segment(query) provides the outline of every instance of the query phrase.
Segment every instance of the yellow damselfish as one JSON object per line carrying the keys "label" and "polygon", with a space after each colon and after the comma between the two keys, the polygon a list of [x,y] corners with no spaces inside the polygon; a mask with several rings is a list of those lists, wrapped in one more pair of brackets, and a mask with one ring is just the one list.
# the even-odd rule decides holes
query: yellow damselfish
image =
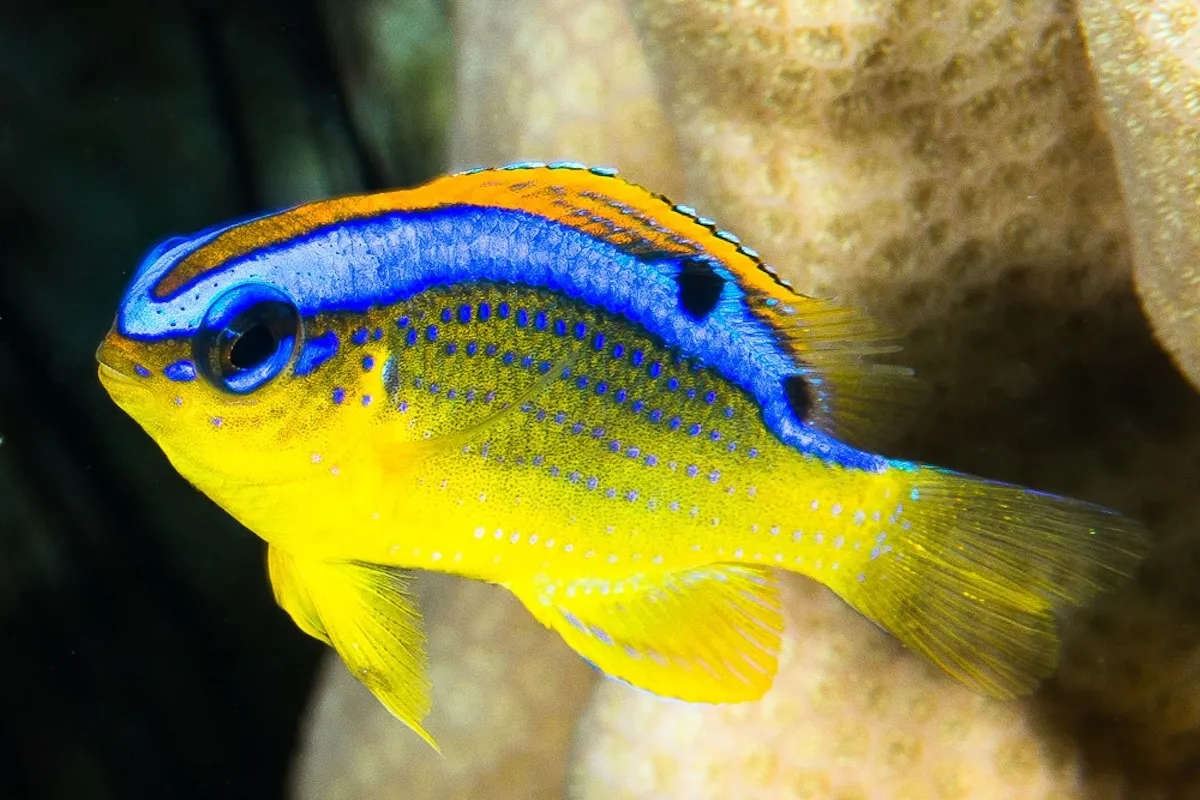
{"label": "yellow damselfish", "polygon": [[775,675],[783,621],[773,567],[809,575],[963,683],[1001,699],[1031,690],[1058,662],[1057,612],[1083,603],[1133,571],[1147,544],[1140,525],[1097,506],[882,456],[852,445],[889,424],[889,411],[917,386],[909,371],[873,360],[896,349],[854,310],[796,294],[735,236],[708,219],[622,180],[611,170],[557,162],[449,175],[417,189],[323,201],[163,243],[138,269],[98,355],[100,379],[115,401],[155,439],[181,474],[269,544],[269,570],[277,599],[305,632],[332,645],[389,710],[432,743],[421,722],[431,707],[424,638],[409,569],[434,570],[500,584],[603,673],[658,694],[698,702],[738,702],[762,697]]}

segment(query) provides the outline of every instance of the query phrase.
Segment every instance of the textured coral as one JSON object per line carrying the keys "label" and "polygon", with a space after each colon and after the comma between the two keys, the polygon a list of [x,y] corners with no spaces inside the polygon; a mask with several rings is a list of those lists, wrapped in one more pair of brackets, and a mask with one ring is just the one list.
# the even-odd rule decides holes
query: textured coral
{"label": "textured coral", "polygon": [[1158,348],[1134,297],[1129,239],[1116,169],[1073,6],[1034,0],[1007,4],[982,0],[788,1],[651,0],[521,3],[460,0],[458,123],[452,150],[454,164],[563,157],[618,164],[626,175],[695,206],[741,235],[802,290],[841,297],[867,308],[905,335],[905,357],[933,387],[933,398],[904,440],[888,452],[1104,502],[1150,522],[1161,545],[1136,582],[1068,623],[1068,644],[1057,682],[1032,699],[1004,705],[968,694],[918,662],[815,586],[791,582],[788,654],[777,688],[760,704],[708,709],[660,701],[605,682],[584,718],[570,784],[577,797],[705,796],[744,796],[1087,797],[1123,789],[1143,796],[1200,792],[1180,768],[1200,754],[1200,593],[1194,588],[1200,553],[1200,402]]}
{"label": "textured coral", "polygon": [[648,66],[620,0],[458,0],[454,22],[460,44],[457,82],[458,100],[452,135],[451,160],[455,167],[498,164],[521,159],[548,161],[563,158],[594,164],[618,164],[629,177],[663,192],[678,192],[682,185],[673,147],[673,133],[655,95]]}
{"label": "textured coral", "polygon": [[1200,387],[1200,2],[1196,0],[1171,0],[1149,4],[1109,2],[1083,2],[1079,8],[1109,121],[1130,218],[1139,290],[1156,331],[1194,383]]}
{"label": "textured coral", "polygon": [[556,635],[538,626],[512,596],[494,586],[430,575],[422,584],[421,598],[427,626],[435,706],[426,726],[442,747],[441,756],[389,714],[369,692],[349,674],[341,662],[331,657],[319,686],[308,726],[308,746],[295,765],[294,796],[303,800],[331,800],[488,797],[500,800],[560,796],[565,778],[571,729],[591,689],[595,674],[561,644]]}

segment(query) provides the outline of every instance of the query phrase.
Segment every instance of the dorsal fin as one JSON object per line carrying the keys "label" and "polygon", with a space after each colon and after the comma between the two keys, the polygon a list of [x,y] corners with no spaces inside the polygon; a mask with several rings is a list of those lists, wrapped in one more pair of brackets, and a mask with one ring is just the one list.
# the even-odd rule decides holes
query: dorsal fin
{"label": "dorsal fin", "polygon": [[927,395],[927,387],[908,367],[875,361],[876,357],[890,355],[901,348],[878,323],[853,309],[831,302],[797,295],[783,303],[777,296],[748,297],[752,310],[772,327],[781,346],[785,348],[797,363],[797,372],[783,380],[794,415],[806,424],[847,443],[869,449],[904,428],[905,418],[917,410]]}

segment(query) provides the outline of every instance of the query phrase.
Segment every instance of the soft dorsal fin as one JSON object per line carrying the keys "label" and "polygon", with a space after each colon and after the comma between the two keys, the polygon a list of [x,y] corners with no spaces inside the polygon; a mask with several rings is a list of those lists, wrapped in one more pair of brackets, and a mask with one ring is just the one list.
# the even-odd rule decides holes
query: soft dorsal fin
{"label": "soft dorsal fin", "polygon": [[734,565],[714,565],[675,572],[635,575],[620,579],[576,579],[507,587],[516,593],[539,621],[558,632],[564,641],[605,674],[658,695],[695,702],[728,703],[759,699],[770,687],[777,670],[783,620],[777,586],[770,570]]}
{"label": "soft dorsal fin", "polygon": [[421,723],[432,707],[431,684],[428,674],[425,636],[409,573],[399,569],[353,562],[333,562],[297,557],[271,546],[269,553],[270,574],[277,600],[305,632],[333,645],[352,674],[372,691],[388,710],[437,750],[437,745]]}
{"label": "soft dorsal fin", "polygon": [[900,348],[881,326],[855,310],[832,302],[797,295],[784,303],[776,296],[747,297],[753,311],[772,327],[779,342],[798,364],[796,374],[785,379],[785,387],[794,415],[808,425],[852,445],[870,449],[905,427],[906,417],[917,410],[927,395],[927,386],[907,367],[874,361],[878,357],[896,353]]}

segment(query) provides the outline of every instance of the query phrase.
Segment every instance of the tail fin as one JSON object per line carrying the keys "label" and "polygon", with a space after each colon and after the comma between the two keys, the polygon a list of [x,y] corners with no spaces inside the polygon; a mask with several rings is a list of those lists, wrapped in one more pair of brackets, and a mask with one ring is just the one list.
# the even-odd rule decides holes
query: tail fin
{"label": "tail fin", "polygon": [[1000,699],[1028,693],[1056,668],[1061,644],[1053,612],[1084,604],[1131,574],[1149,546],[1147,534],[1141,524],[1098,506],[924,466],[912,469],[912,490],[896,508],[891,527],[857,582],[840,592],[852,605],[966,685]]}

